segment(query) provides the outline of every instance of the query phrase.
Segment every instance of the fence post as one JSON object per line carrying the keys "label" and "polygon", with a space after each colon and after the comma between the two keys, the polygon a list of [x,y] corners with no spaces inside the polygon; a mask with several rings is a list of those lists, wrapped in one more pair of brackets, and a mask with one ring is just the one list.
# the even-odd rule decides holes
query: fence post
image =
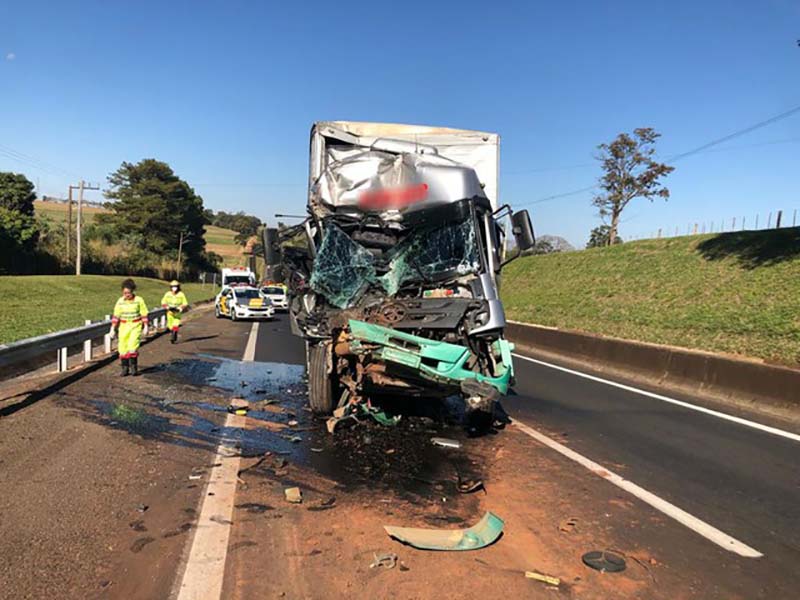
{"label": "fence post", "polygon": [[57,350],[57,372],[64,372],[67,370],[68,354],[68,347],[64,347]]}
{"label": "fence post", "polygon": [[792,227],[795,227],[796,225],[797,208],[796,210],[795,208],[793,212]]}
{"label": "fence post", "polygon": [[[92,341],[93,340],[89,339],[84,341],[84,362],[88,362],[92,360]],[[85,325],[91,325],[92,321],[89,319],[85,320]]]}
{"label": "fence post", "polygon": [[733,217],[732,222],[732,226],[731,231],[735,231],[736,227],[736,217]]}
{"label": "fence post", "polygon": [[693,234],[696,235],[698,230],[698,225],[696,222],[694,225]]}
{"label": "fence post", "polygon": [[768,216],[767,229],[771,229],[771,217],[772,213],[770,212],[769,211]]}
{"label": "fence post", "polygon": [[759,219],[759,215],[757,212],[755,219],[755,228],[757,231],[758,227]]}
{"label": "fence post", "polygon": [[[111,345],[111,338],[109,333],[104,334],[104,350],[106,354],[110,354],[112,350]],[[110,321],[110,315],[105,315],[105,321]]]}
{"label": "fence post", "polygon": [[776,229],[780,229],[781,225],[782,215],[782,210],[779,210],[777,214],[776,223]]}

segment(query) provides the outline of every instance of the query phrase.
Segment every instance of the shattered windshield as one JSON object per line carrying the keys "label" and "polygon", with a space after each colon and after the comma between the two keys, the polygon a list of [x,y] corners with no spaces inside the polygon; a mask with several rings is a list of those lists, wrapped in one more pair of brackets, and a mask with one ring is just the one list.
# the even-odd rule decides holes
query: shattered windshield
{"label": "shattered windshield", "polygon": [[376,275],[372,256],[369,251],[354,241],[336,225],[331,225],[326,228],[324,237],[315,259],[310,285],[313,290],[325,296],[332,305],[341,308],[348,308],[355,299],[367,286],[371,282],[375,281]]}
{"label": "shattered windshield", "polygon": [[404,284],[411,282],[441,281],[446,278],[458,277],[479,271],[480,259],[474,221],[470,218],[434,229],[422,229],[409,235],[391,251],[387,271],[378,277],[374,256],[365,248],[353,240],[336,225],[328,226],[315,260],[311,281],[311,288],[324,295],[332,305],[342,308],[351,307],[363,291],[371,284],[379,285],[390,295],[395,295]]}
{"label": "shattered windshield", "polygon": [[445,278],[462,276],[480,270],[480,261],[473,219],[467,219],[461,222],[448,224],[438,229],[421,231],[411,235],[398,245],[389,264],[389,271],[380,278],[381,286],[391,295],[395,295],[402,285],[411,281],[437,281]]}

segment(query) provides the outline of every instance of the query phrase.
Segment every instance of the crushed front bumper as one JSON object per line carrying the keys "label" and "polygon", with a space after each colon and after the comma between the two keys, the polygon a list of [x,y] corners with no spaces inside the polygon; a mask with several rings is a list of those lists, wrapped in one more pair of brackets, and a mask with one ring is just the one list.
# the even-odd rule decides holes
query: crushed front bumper
{"label": "crushed front bumper", "polygon": [[504,339],[499,339],[490,346],[494,354],[497,376],[489,376],[470,370],[465,366],[471,354],[468,348],[451,343],[424,338],[390,328],[350,319],[348,324],[352,338],[350,345],[354,352],[369,352],[373,358],[389,363],[393,363],[418,371],[423,378],[447,385],[459,386],[462,381],[470,379],[489,384],[498,390],[499,394],[506,394],[513,377],[513,364],[511,354],[514,345]]}

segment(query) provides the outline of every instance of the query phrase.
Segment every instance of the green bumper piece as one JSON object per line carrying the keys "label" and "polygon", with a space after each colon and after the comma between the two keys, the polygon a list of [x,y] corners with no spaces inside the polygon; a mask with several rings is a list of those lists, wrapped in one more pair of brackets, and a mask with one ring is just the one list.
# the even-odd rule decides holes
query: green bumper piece
{"label": "green bumper piece", "polygon": [[492,347],[499,360],[500,374],[496,377],[487,376],[464,367],[471,353],[468,349],[459,345],[424,338],[389,328],[351,319],[348,324],[354,340],[351,344],[354,350],[360,349],[361,342],[380,345],[381,349],[372,351],[377,358],[418,370],[424,377],[437,381],[447,381],[455,383],[469,379],[485,382],[493,386],[502,394],[506,394],[513,374],[513,365],[511,355],[513,345],[503,339],[497,340]]}

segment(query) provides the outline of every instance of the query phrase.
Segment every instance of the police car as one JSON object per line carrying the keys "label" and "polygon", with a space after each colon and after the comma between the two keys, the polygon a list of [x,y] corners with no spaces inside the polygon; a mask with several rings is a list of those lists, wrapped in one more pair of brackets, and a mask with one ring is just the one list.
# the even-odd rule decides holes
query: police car
{"label": "police car", "polygon": [[262,286],[260,291],[265,297],[269,298],[275,310],[288,310],[288,301],[286,291],[286,287],[280,284],[267,283]]}
{"label": "police car", "polygon": [[215,314],[216,318],[228,317],[233,321],[240,319],[271,319],[274,314],[274,308],[271,301],[261,293],[259,289],[251,286],[224,286],[215,299]]}

